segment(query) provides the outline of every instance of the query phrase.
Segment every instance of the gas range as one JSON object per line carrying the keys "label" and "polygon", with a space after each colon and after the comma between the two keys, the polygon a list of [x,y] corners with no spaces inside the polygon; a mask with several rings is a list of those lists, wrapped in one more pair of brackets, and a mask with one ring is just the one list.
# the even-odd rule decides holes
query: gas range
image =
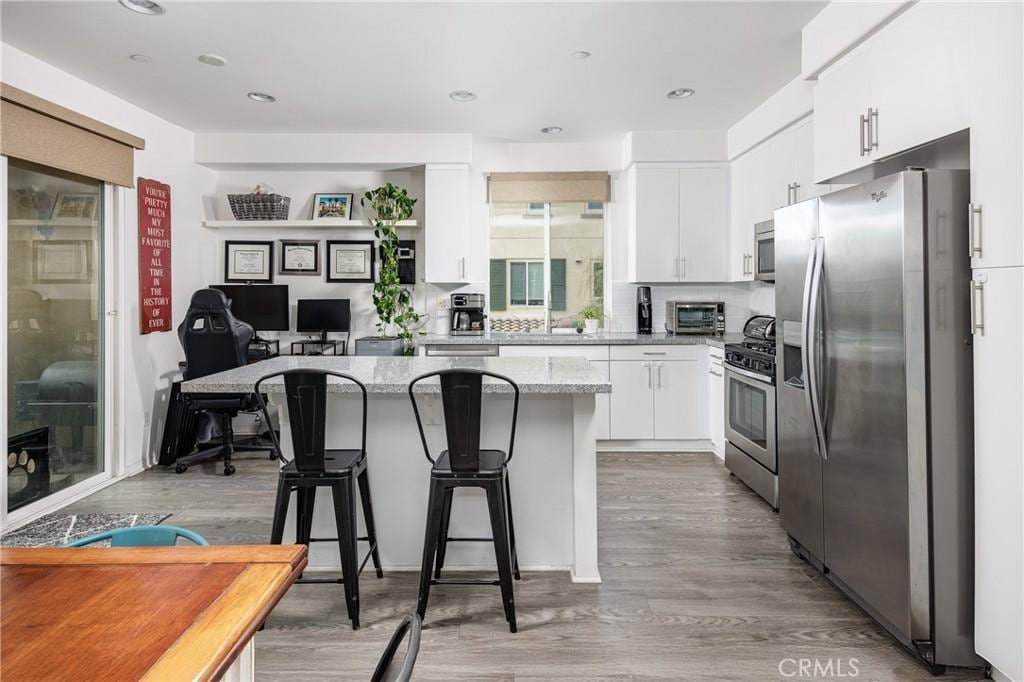
{"label": "gas range", "polygon": [[775,323],[774,318],[766,316],[754,316],[746,323],[744,329],[744,339],[741,343],[725,344],[725,361],[728,365],[760,375],[774,382],[775,374]]}

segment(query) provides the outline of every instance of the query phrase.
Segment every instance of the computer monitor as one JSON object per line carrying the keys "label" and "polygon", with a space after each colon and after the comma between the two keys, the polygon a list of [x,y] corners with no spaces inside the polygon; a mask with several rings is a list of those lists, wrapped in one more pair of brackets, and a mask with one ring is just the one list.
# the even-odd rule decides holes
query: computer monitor
{"label": "computer monitor", "polygon": [[350,299],[299,299],[298,304],[296,331],[301,332],[312,332],[319,333],[323,344],[327,343],[327,332],[350,332]]}
{"label": "computer monitor", "polygon": [[286,331],[290,330],[288,305],[289,301],[288,285],[253,285],[211,285],[211,288],[222,291],[231,302],[231,310],[235,317],[251,325],[257,331]]}

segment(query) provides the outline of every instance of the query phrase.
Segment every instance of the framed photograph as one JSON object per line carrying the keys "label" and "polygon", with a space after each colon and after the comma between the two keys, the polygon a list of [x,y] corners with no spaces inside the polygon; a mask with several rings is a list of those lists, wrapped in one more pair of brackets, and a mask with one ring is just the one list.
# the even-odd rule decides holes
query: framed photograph
{"label": "framed photograph", "polygon": [[90,241],[82,240],[33,241],[33,269],[34,281],[38,283],[66,284],[75,283],[89,283],[92,278],[92,245]]}
{"label": "framed photograph", "polygon": [[96,218],[99,199],[99,193],[58,193],[50,220],[67,219],[79,219],[92,220]]}
{"label": "framed photograph", "polygon": [[321,273],[319,240],[280,240],[280,265],[278,273],[282,275],[317,275]]}
{"label": "framed photograph", "polygon": [[245,283],[250,282],[269,283],[273,282],[273,242],[247,241],[225,241],[225,258],[224,279],[225,283]]}
{"label": "framed photograph", "polygon": [[333,219],[342,219],[347,220],[351,219],[354,196],[352,193],[318,193],[314,195],[312,220]]}
{"label": "framed photograph", "polygon": [[328,282],[373,283],[374,279],[375,245],[374,241],[327,241],[327,257],[326,278]]}

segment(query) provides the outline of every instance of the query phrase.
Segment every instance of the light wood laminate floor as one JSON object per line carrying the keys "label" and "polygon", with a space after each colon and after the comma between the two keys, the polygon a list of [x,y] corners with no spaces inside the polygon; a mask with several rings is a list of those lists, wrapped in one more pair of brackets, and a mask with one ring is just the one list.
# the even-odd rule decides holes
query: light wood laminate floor
{"label": "light wood laminate floor", "polygon": [[[727,471],[712,454],[599,454],[599,530],[602,585],[571,584],[567,573],[526,573],[515,589],[519,634],[508,633],[496,587],[435,587],[431,594],[415,680],[745,680],[840,679],[908,681],[934,679],[831,585],[791,554],[777,515]],[[367,680],[399,617],[415,608],[418,574],[392,572],[377,581],[370,570],[361,579],[362,630],[350,630],[340,585],[297,585],[285,596],[256,640],[256,674],[263,680]],[[217,465],[194,466],[183,476],[157,468],[114,485],[70,507],[71,512],[173,512],[168,522],[195,530],[214,543],[266,542],[269,538],[276,476],[274,465],[259,455],[240,456],[235,477],[225,478]],[[832,675],[796,676],[799,658],[831,665]],[[979,671],[953,671],[944,679],[981,679]],[[530,496],[513,482],[513,491],[519,501]],[[423,517],[409,520],[421,526]]]}

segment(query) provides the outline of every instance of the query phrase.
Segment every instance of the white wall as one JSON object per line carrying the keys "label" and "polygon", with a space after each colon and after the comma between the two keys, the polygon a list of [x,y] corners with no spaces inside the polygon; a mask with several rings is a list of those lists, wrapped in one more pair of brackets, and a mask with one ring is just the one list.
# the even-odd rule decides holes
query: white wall
{"label": "white wall", "polygon": [[[0,45],[0,77],[6,83],[146,139],[146,149],[135,154],[135,175],[154,179],[170,184],[172,196],[173,284],[173,319],[176,323],[184,314],[192,291],[204,280],[203,260],[195,255],[211,252],[216,240],[197,231],[196,227],[203,218],[202,197],[214,191],[216,178],[213,171],[196,165],[193,161],[193,134],[8,45]],[[121,395],[126,472],[134,472],[153,463],[158,449],[169,384],[183,355],[175,333],[139,334],[137,220],[136,191],[124,188],[123,231],[113,236],[123,253],[124,265],[121,280],[124,294],[118,305],[125,343],[121,359],[124,372]]]}

